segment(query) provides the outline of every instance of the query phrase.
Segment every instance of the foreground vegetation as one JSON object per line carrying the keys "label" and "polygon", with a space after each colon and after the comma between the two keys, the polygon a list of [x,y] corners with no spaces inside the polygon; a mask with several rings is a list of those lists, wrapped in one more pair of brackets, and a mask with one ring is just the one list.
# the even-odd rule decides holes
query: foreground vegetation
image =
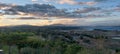
{"label": "foreground vegetation", "polygon": [[71,54],[76,53],[82,49],[82,47],[75,43],[68,43],[61,40],[63,39],[54,40],[56,41],[47,40],[43,40],[39,37],[38,36],[34,36],[34,34],[32,33],[18,32],[12,32],[8,33],[7,34],[5,33],[1,33],[0,37],[1,45],[2,46],[1,49],[3,49],[5,52],[7,54],[7,53],[12,54],[41,54],[39,53],[46,54]]}
{"label": "foreground vegetation", "polygon": [[120,32],[118,31],[110,31],[100,30],[86,31],[74,30],[70,28],[66,30],[60,29],[56,28],[58,29],[51,28],[53,29],[43,28],[29,27],[27,27],[22,28],[1,28],[0,31],[0,49],[2,49],[4,53],[5,54],[120,54],[120,40],[116,40],[110,39],[112,38],[108,36],[108,34],[113,35],[115,35],[120,34]]}

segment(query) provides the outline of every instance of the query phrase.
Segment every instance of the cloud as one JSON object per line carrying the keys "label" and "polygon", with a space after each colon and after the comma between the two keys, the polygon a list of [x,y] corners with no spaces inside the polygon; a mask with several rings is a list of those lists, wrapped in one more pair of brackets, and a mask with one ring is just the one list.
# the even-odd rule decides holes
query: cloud
{"label": "cloud", "polygon": [[52,12],[52,10],[57,10],[55,7],[47,4],[41,4],[43,5],[35,4],[29,4],[24,6],[16,5],[18,6],[13,6],[9,9],[6,9],[5,11],[12,14],[19,14],[32,13],[38,13],[36,14],[40,13],[38,14],[42,13],[41,14],[43,13]]}
{"label": "cloud", "polygon": [[0,9],[4,10],[5,9],[9,9],[10,7],[11,6],[3,3],[0,3]]}
{"label": "cloud", "polygon": [[61,4],[65,4],[76,5],[94,5],[98,2],[91,1],[85,2],[81,2],[74,0],[43,0],[46,2],[53,2]]}
{"label": "cloud", "polygon": [[33,2],[37,2],[39,0],[30,0]]}
{"label": "cloud", "polygon": [[88,2],[79,2],[75,4],[82,5],[87,5],[91,6],[97,4],[97,2],[92,1]]}
{"label": "cloud", "polygon": [[[37,17],[44,17],[42,18],[46,17],[50,17],[63,18],[77,18],[90,17],[94,17],[92,18],[96,17],[100,17],[103,16],[104,17],[106,13],[106,16],[109,12],[113,12],[115,11],[107,10],[108,9],[102,10],[102,8],[100,7],[96,7],[90,6],[86,7],[73,10],[73,12],[69,12],[69,10],[59,9],[58,10],[55,6],[47,4],[33,4],[19,5],[12,5],[11,3],[9,7],[11,8],[5,9],[4,8],[4,12],[6,12],[1,14],[10,15],[15,15],[26,16],[30,16],[31,19],[31,16],[36,18]],[[90,2],[86,3],[86,4],[90,4],[88,5],[92,4],[92,2],[88,3]],[[83,3],[78,3],[81,4],[85,4]],[[23,19],[25,18],[20,18]]]}
{"label": "cloud", "polygon": [[116,7],[112,10],[117,11],[119,11],[120,13],[120,7]]}
{"label": "cloud", "polygon": [[[6,12],[3,14],[14,15],[19,15],[24,16],[25,15],[29,15],[33,17],[44,17],[42,18],[46,17],[50,17],[63,18],[76,18],[91,17],[100,17],[104,15],[98,15],[100,14],[97,15],[93,14],[85,15],[88,13],[98,11],[102,9],[99,7],[87,7],[79,9],[73,10],[73,12],[66,12],[70,10],[59,9],[58,10],[55,6],[47,4],[28,4],[23,6],[21,5],[17,5],[13,6],[12,5],[10,9],[5,9],[4,11]],[[23,19],[22,17],[21,19]]]}
{"label": "cloud", "polygon": [[47,17],[65,17],[69,15],[70,14],[66,12],[66,10],[61,9],[57,9],[55,6],[47,4],[28,4],[24,6],[19,5],[13,6],[12,5],[10,9],[5,9],[4,12],[5,10],[5,14],[12,15],[30,15],[37,16],[40,17],[38,16]]}
{"label": "cloud", "polygon": [[10,19],[22,20],[28,20],[35,19],[39,19],[41,18],[29,17],[21,17],[19,18],[12,18]]}
{"label": "cloud", "polygon": [[76,4],[76,1],[72,0],[59,0],[58,3],[63,4],[67,3],[68,4]]}
{"label": "cloud", "polygon": [[53,2],[61,4],[75,4],[77,2],[74,0],[44,0],[42,1],[49,2]]}
{"label": "cloud", "polygon": [[94,11],[101,10],[101,8],[99,7],[86,7],[88,8],[79,9],[74,12],[77,13],[86,13]]}
{"label": "cloud", "polygon": [[8,26],[21,25],[29,25],[42,26],[48,25],[61,24],[68,25],[72,24],[75,19],[66,19],[68,18],[60,19],[55,19],[51,20],[45,19],[41,20],[43,19],[37,19],[35,20],[31,19],[27,20],[13,19],[9,19],[3,18],[5,19],[0,20],[0,24],[1,22],[0,26]]}
{"label": "cloud", "polygon": [[93,0],[96,2],[100,2],[107,1],[109,0]]}
{"label": "cloud", "polygon": [[112,9],[115,11],[116,11],[120,12],[120,4],[117,5],[117,6]]}

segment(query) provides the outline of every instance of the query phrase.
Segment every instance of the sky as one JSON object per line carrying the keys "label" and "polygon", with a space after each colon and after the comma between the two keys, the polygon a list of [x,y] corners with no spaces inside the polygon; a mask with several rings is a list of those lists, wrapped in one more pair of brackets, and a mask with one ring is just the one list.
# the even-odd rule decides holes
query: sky
{"label": "sky", "polygon": [[0,0],[0,26],[8,26],[25,25],[30,25],[39,26],[52,25],[59,24],[73,26],[120,26],[120,0]]}

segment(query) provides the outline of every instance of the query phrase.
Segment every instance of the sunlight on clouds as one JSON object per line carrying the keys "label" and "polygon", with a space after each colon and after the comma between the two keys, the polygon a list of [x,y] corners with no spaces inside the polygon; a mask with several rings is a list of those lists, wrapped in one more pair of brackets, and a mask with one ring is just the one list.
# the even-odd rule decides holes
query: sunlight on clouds
{"label": "sunlight on clouds", "polygon": [[86,2],[86,6],[87,5],[91,6],[96,4],[98,2]]}
{"label": "sunlight on clouds", "polygon": [[66,25],[81,26],[115,26],[120,25],[119,22],[120,18],[116,17],[107,17],[103,18],[55,18],[51,19],[53,18],[49,19],[21,19],[23,20],[19,19],[15,18],[15,19],[4,18],[0,19],[0,26],[7,26],[22,25],[27,25],[42,26],[48,25],[61,24]]}
{"label": "sunlight on clouds", "polygon": [[70,4],[74,4],[77,3],[73,0],[60,0],[59,3],[62,4],[66,3]]}
{"label": "sunlight on clouds", "polygon": [[1,19],[4,17],[0,16],[0,20]]}
{"label": "sunlight on clouds", "polygon": [[22,12],[16,12],[21,15],[26,15],[26,13]]}
{"label": "sunlight on clouds", "polygon": [[2,10],[10,9],[12,7],[0,7],[1,11]]}
{"label": "sunlight on clouds", "polygon": [[9,18],[7,19],[11,18],[15,18],[26,17],[31,17],[33,16],[29,14],[27,15],[26,15],[21,12],[20,14],[22,15],[1,15],[0,18]]}
{"label": "sunlight on clouds", "polygon": [[33,2],[37,2],[39,0],[30,0]]}
{"label": "sunlight on clouds", "polygon": [[59,24],[63,24],[68,25],[72,24],[75,19],[68,19],[62,18],[64,19],[59,19],[47,20],[48,19],[44,20],[39,19],[37,20],[34,19],[30,20],[32,19],[28,20],[23,20],[13,19],[9,19],[5,18],[1,20],[0,21],[1,25],[0,26],[8,26],[21,25],[28,25],[41,26],[48,25]]}

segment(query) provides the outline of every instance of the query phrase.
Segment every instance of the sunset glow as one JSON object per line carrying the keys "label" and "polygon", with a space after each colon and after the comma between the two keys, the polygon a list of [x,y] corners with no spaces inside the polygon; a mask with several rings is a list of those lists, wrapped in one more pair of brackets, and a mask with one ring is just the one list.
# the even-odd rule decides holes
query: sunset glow
{"label": "sunset glow", "polygon": [[120,6],[119,2],[120,2],[119,0],[115,1],[111,0],[107,1],[99,0],[87,0],[83,1],[75,0],[55,0],[57,1],[51,0],[19,0],[21,1],[15,0],[10,0],[12,1],[6,0],[2,0],[4,1],[0,1],[0,26],[5,26],[22,25],[32,25],[39,26],[50,25],[59,24],[75,26],[118,26],[120,25],[118,21],[119,19],[120,21],[120,15],[119,17],[120,11]]}

